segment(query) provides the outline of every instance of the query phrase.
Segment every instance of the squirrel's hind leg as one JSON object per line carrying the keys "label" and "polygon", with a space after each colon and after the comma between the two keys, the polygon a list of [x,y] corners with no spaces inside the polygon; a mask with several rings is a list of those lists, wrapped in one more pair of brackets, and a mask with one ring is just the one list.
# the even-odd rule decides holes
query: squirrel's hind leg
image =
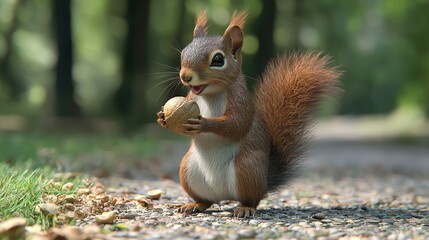
{"label": "squirrel's hind leg", "polygon": [[241,204],[235,208],[234,211],[234,217],[243,218],[250,217],[254,217],[256,212],[256,208],[254,207],[246,207]]}

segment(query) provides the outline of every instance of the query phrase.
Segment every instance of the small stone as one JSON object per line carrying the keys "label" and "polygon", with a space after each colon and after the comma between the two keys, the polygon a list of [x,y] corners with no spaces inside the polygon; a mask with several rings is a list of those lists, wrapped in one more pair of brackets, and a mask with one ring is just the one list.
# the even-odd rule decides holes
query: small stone
{"label": "small stone", "polygon": [[257,225],[261,222],[260,221],[253,219],[249,221],[249,225]]}
{"label": "small stone", "polygon": [[205,234],[201,236],[200,239],[205,240],[215,240],[219,237],[218,236],[217,234]]}
{"label": "small stone", "polygon": [[134,219],[139,215],[132,213],[126,213],[120,218],[125,219]]}
{"label": "small stone", "polygon": [[319,222],[326,223],[330,223],[333,222],[329,219],[323,219]]}
{"label": "small stone", "polygon": [[373,224],[377,224],[380,223],[380,220],[378,219],[371,218],[373,219],[368,219],[366,222]]}
{"label": "small stone", "polygon": [[233,213],[231,212],[225,211],[223,211],[217,214],[222,217],[232,217],[233,215]]}
{"label": "small stone", "polygon": [[312,218],[315,219],[320,220],[325,219],[325,215],[322,213],[316,213],[312,215]]}
{"label": "small stone", "polygon": [[242,238],[252,238],[256,236],[256,232],[252,229],[241,229],[237,231],[238,236]]}
{"label": "small stone", "polygon": [[110,224],[114,222],[115,221],[117,217],[115,212],[113,211],[109,211],[111,212],[104,212],[103,214],[95,216],[95,221],[98,223],[106,224]]}
{"label": "small stone", "polygon": [[267,228],[271,226],[273,224],[268,222],[262,222],[264,223],[260,223],[258,226],[258,228]]}

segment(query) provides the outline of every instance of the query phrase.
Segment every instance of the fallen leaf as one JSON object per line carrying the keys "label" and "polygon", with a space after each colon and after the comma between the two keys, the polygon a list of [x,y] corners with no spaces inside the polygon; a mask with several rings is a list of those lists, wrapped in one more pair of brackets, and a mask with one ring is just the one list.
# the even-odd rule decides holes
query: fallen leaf
{"label": "fallen leaf", "polygon": [[70,182],[65,183],[62,187],[62,190],[71,190],[73,188],[74,184]]}
{"label": "fallen leaf", "polygon": [[66,195],[64,199],[67,203],[74,203],[78,201],[77,197],[75,195],[69,194],[71,195]]}
{"label": "fallen leaf", "polygon": [[81,188],[77,189],[78,196],[79,195],[87,195],[91,193],[90,189],[86,188]]}
{"label": "fallen leaf", "polygon": [[97,195],[95,199],[101,201],[103,203],[108,202],[109,198],[107,195],[99,195],[98,197]]}
{"label": "fallen leaf", "polygon": [[160,199],[162,192],[163,191],[159,189],[155,189],[153,190],[149,190],[147,193],[149,198],[155,200],[156,200]]}
{"label": "fallen leaf", "polygon": [[85,226],[84,227],[83,231],[86,237],[90,239],[92,239],[96,238],[96,235],[100,234],[101,230],[100,227],[94,224],[90,224]]}
{"label": "fallen leaf", "polygon": [[116,220],[117,216],[115,212],[113,211],[109,211],[111,212],[104,212],[103,214],[95,216],[95,221],[98,223],[106,224],[110,224],[114,222]]}
{"label": "fallen leaf", "polygon": [[27,224],[27,220],[24,218],[18,217],[14,217],[16,218],[11,218],[5,221],[0,223],[0,236],[18,236],[24,233],[25,225]]}
{"label": "fallen leaf", "polygon": [[150,199],[144,196],[140,196],[142,195],[135,197],[135,201],[142,207],[147,208],[153,208],[153,204],[152,204]]}
{"label": "fallen leaf", "polygon": [[60,212],[60,208],[55,204],[51,203],[41,203],[43,204],[38,204],[36,207],[36,211],[43,214],[48,215],[55,215],[59,213]]}
{"label": "fallen leaf", "polygon": [[81,240],[85,239],[85,238],[82,231],[81,231],[79,227],[73,226],[65,226],[61,228],[53,228],[48,231],[48,235],[50,236],[50,239],[58,239],[77,240]]}

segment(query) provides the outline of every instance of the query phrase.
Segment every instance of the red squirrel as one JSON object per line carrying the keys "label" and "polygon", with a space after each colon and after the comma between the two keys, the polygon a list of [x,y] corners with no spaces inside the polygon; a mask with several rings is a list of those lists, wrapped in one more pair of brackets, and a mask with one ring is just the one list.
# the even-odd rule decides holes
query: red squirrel
{"label": "red squirrel", "polygon": [[[203,11],[198,14],[193,34],[193,41],[181,51],[180,81],[190,89],[187,99],[197,101],[201,114],[197,119],[190,119],[185,123],[186,133],[192,137],[190,148],[182,159],[179,174],[181,184],[190,197],[196,201],[181,206],[178,212],[189,213],[200,212],[223,200],[233,200],[241,202],[234,210],[234,216],[241,217],[255,216],[256,208],[262,199],[286,184],[295,175],[309,138],[309,126],[312,122],[311,114],[320,101],[337,89],[337,80],[340,74],[335,67],[329,67],[329,58],[318,53],[296,53],[289,56],[279,56],[268,64],[254,95],[249,92],[241,67],[242,62],[243,28],[247,16],[247,12],[235,12],[223,36],[207,36],[207,14]],[[158,115],[158,123],[165,127],[164,115],[162,108]]]}

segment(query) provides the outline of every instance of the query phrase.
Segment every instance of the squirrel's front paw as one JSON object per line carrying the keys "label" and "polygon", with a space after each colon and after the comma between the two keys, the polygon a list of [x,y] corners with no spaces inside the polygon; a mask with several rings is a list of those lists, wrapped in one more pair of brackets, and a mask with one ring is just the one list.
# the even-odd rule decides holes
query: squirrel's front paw
{"label": "squirrel's front paw", "polygon": [[200,116],[199,114],[197,119],[194,118],[188,119],[188,122],[182,125],[185,129],[185,134],[190,135],[194,135],[198,134],[202,132],[203,119],[201,115]]}
{"label": "squirrel's front paw", "polygon": [[164,127],[168,126],[167,125],[165,119],[165,115],[163,109],[163,105],[161,108],[161,112],[160,110],[157,114],[157,120],[158,124],[159,124]]}
{"label": "squirrel's front paw", "polygon": [[179,208],[179,213],[191,214],[193,213],[202,212],[211,206],[211,204],[205,203],[193,202],[184,205]]}

